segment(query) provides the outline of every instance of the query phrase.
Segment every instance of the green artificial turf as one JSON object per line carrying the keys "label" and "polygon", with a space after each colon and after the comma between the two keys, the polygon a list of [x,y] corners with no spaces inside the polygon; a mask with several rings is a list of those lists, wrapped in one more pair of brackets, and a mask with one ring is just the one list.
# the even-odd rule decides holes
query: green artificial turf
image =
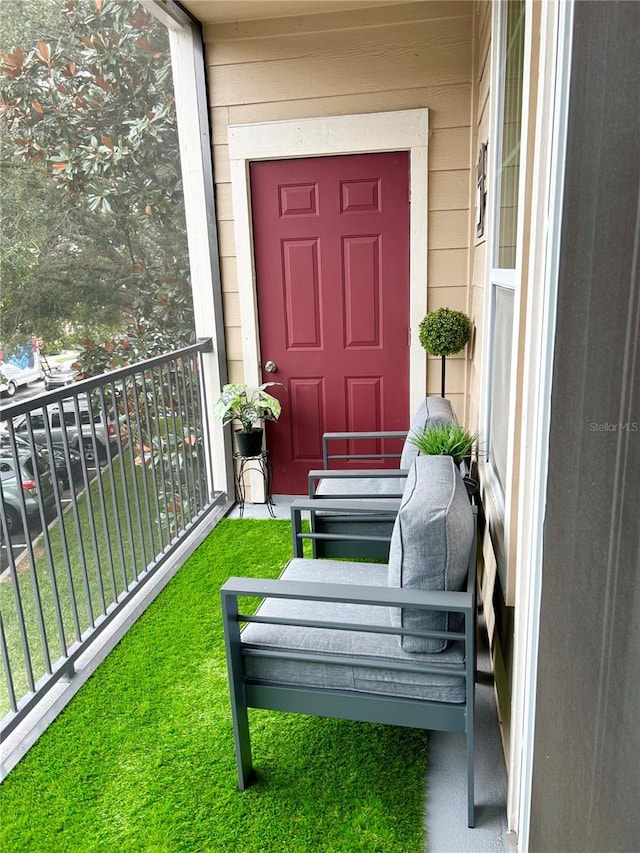
{"label": "green artificial turf", "polygon": [[259,782],[241,794],[237,789],[219,599],[219,586],[231,575],[276,577],[290,554],[290,527],[287,521],[227,520],[221,522],[2,785],[0,847],[3,853],[182,852],[258,853],[413,853],[424,849],[423,822],[426,737],[423,731],[253,710],[250,714],[254,760]]}

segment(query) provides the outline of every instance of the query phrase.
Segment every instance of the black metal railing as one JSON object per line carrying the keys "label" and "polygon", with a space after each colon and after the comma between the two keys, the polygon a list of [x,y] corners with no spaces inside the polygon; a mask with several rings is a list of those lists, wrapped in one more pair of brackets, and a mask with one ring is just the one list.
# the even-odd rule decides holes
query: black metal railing
{"label": "black metal railing", "polygon": [[214,507],[224,501],[224,493],[215,491],[212,476],[206,400],[202,378],[202,354],[211,347],[207,341],[0,409],[0,444],[2,561],[0,565],[0,652],[4,674],[0,690],[1,734],[6,737],[59,679],[72,676],[76,659]]}

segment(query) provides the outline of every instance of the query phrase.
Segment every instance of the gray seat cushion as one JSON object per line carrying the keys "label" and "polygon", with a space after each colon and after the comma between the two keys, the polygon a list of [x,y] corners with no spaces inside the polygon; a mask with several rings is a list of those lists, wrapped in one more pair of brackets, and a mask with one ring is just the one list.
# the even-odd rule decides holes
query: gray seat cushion
{"label": "gray seat cushion", "polygon": [[[363,692],[447,702],[465,702],[464,680],[454,674],[464,675],[464,652],[462,642],[453,642],[446,651],[439,654],[409,655],[401,648],[396,635],[373,634],[364,632],[249,623],[242,633],[242,640],[258,653],[244,658],[245,676],[255,681]],[[284,599],[265,599],[258,611],[262,615],[344,622],[390,627],[390,608]],[[387,565],[325,560],[293,559],[280,576],[287,580],[344,583],[378,586],[387,586]],[[261,650],[268,650],[312,651],[315,655],[344,657],[347,665],[318,661],[296,661],[259,655]],[[386,662],[424,663],[441,671],[436,673],[402,672],[370,666]]]}
{"label": "gray seat cushion", "polygon": [[[411,468],[392,535],[389,558],[389,586],[433,590],[459,591],[464,588],[468,571],[469,554],[473,538],[473,513],[462,477],[452,458],[447,456],[425,456],[419,455]],[[452,614],[406,608],[395,609],[391,609],[391,622],[397,626],[430,630],[457,629],[461,620]],[[438,638],[426,638],[402,636],[400,642],[405,651],[415,653],[436,653],[446,648],[446,641]]]}

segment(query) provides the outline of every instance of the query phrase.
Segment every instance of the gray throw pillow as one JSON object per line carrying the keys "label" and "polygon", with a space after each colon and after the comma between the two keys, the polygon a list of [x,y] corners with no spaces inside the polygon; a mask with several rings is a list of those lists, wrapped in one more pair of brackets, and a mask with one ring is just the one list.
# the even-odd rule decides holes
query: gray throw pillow
{"label": "gray throw pillow", "polygon": [[400,463],[400,469],[408,469],[418,454],[418,450],[409,440],[413,433],[420,432],[423,428],[437,424],[458,423],[449,399],[436,396],[429,396],[424,399],[413,418],[407,438],[404,443]]}
{"label": "gray throw pillow", "polygon": [[[465,588],[469,555],[473,537],[473,513],[462,477],[451,457],[419,455],[410,469],[391,540],[388,578],[389,586],[433,590],[459,591]],[[458,630],[461,623],[460,615],[406,608],[391,608],[391,623],[397,627],[434,630]],[[432,653],[444,650],[448,642],[442,639],[401,636],[400,640],[402,649],[407,652]]]}

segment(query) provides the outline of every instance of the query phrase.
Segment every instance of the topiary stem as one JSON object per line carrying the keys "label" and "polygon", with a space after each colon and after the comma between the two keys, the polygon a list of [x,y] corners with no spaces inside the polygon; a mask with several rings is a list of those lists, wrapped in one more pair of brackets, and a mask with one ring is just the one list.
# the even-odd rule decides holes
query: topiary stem
{"label": "topiary stem", "polygon": [[446,360],[446,356],[442,354],[441,384],[441,397],[444,398],[445,396],[445,380]]}

